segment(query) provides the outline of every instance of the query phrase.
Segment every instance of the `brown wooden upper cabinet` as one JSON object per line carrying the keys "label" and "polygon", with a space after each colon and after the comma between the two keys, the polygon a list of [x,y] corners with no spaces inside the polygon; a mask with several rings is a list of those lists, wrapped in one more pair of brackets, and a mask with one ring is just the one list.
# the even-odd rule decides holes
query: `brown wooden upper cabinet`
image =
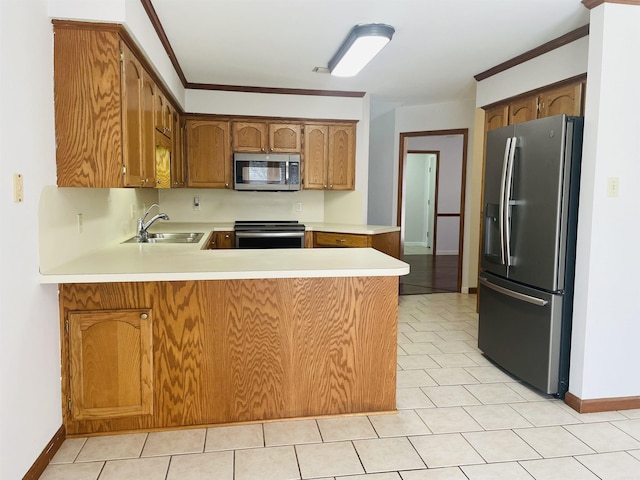
{"label": "brown wooden upper cabinet", "polygon": [[232,121],[233,152],[240,152],[287,153],[301,153],[301,145],[302,129],[301,124],[291,123],[257,122],[259,121]]}
{"label": "brown wooden upper cabinet", "polygon": [[106,188],[129,187],[155,187],[157,183],[155,168],[156,129],[160,129],[165,136],[171,136],[171,104],[135,53],[122,27],[117,25],[62,21],[54,21],[54,80],[56,143],[57,185],[63,187],[85,187]]}
{"label": "brown wooden upper cabinet", "polygon": [[355,124],[333,124],[305,123],[304,128],[304,174],[303,185],[304,189],[335,190],[353,190],[355,177],[355,134],[356,128]]}
{"label": "brown wooden upper cabinet", "polygon": [[184,145],[184,122],[182,121],[178,112],[172,109],[172,117],[171,121],[172,125],[172,147],[171,170],[171,184],[172,188],[186,187],[186,175]]}
{"label": "brown wooden upper cabinet", "polygon": [[530,95],[501,103],[485,110],[485,123],[486,131],[505,126],[545,117],[561,114],[574,115],[582,115],[584,110],[583,99],[584,80],[580,80],[563,85],[542,89]]}
{"label": "brown wooden upper cabinet", "polygon": [[187,185],[191,187],[232,188],[232,164],[230,134],[230,122],[219,120],[202,120],[188,119],[186,123],[186,137]]}

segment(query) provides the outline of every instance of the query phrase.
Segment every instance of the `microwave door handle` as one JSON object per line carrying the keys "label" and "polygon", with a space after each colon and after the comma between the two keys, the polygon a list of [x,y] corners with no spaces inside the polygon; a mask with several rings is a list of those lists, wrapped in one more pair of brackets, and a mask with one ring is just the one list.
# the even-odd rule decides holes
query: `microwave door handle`
{"label": "microwave door handle", "polygon": [[290,162],[287,160],[285,163],[285,184],[288,185],[289,183],[289,174]]}
{"label": "microwave door handle", "polygon": [[503,165],[500,186],[499,215],[500,252],[501,264],[505,265],[505,227],[504,223],[505,215],[505,197],[506,181],[508,161],[512,138],[510,137],[506,139],[504,154]]}
{"label": "microwave door handle", "polygon": [[511,202],[512,186],[514,161],[517,142],[517,137],[512,137],[507,170],[506,182],[505,203],[505,248],[506,266],[511,267],[511,210],[510,206]]}

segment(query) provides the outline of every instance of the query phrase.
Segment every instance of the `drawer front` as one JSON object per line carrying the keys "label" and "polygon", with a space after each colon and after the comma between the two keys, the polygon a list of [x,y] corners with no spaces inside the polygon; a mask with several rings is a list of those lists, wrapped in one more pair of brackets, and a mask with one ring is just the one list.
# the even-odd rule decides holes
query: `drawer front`
{"label": "drawer front", "polygon": [[369,237],[366,235],[333,233],[320,232],[316,232],[314,245],[318,247],[369,247]]}

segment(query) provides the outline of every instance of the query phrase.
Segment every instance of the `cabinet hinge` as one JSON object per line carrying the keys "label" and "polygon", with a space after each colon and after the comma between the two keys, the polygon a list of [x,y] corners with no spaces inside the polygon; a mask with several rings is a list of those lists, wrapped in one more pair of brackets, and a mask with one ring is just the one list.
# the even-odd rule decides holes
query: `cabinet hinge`
{"label": "cabinet hinge", "polygon": [[71,412],[72,410],[72,401],[71,397],[68,397],[68,401],[67,405],[68,407],[68,411]]}
{"label": "cabinet hinge", "polygon": [[122,174],[125,175],[126,175],[126,165],[123,164],[122,167]]}
{"label": "cabinet hinge", "polygon": [[69,320],[67,317],[65,320],[65,331],[68,335],[69,331]]}
{"label": "cabinet hinge", "polygon": [[120,52],[120,61],[123,62],[124,62],[124,52]]}

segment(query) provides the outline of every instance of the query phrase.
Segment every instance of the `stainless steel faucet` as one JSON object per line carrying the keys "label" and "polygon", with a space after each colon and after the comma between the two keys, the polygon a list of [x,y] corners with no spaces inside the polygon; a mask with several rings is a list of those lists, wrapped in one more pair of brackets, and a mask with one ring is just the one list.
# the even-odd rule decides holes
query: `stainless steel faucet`
{"label": "stainless steel faucet", "polygon": [[148,222],[145,223],[145,220],[152,208],[157,207],[159,210],[159,205],[154,203],[148,208],[142,217],[138,219],[137,224],[137,235],[138,241],[146,241],[148,238],[148,228],[159,219],[168,220],[170,219],[168,215],[164,213],[159,213],[151,218]]}

